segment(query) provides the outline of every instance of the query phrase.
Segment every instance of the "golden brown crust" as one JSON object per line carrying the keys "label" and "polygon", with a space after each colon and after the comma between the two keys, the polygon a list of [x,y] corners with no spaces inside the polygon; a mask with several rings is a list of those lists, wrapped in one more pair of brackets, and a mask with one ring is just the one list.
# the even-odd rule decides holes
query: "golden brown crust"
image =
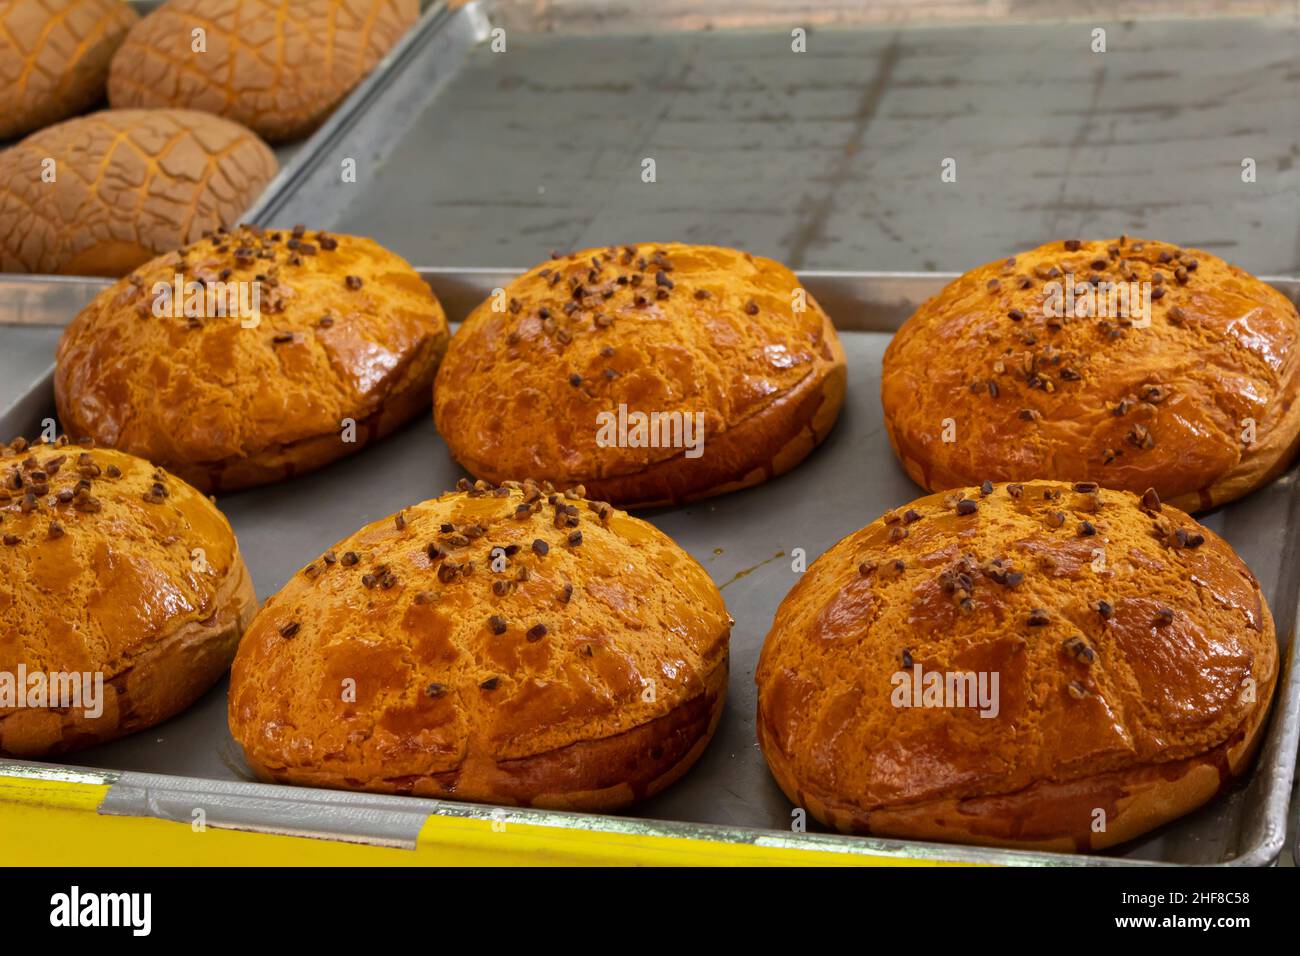
{"label": "golden brown crust", "polygon": [[[844,355],[830,320],[787,268],[770,260],[725,248],[668,243],[586,250],[552,260],[526,272],[472,312],[453,339],[434,394],[438,428],[456,459],[475,475],[493,481],[520,475],[564,485],[582,482],[592,494],[630,507],[680,503],[753,485],[792,468],[828,434],[843,402],[846,380]],[[691,455],[681,442],[628,448],[635,439],[620,444],[616,419],[621,405],[631,415],[703,416],[703,453]]]}
{"label": "golden brown crust", "polygon": [[211,502],[193,488],[137,458],[114,451],[63,444],[18,444],[0,447],[0,556],[5,572],[0,578],[0,673],[97,673],[103,679],[103,712],[95,717],[73,708],[0,706],[0,753],[32,757],[62,752],[117,738],[168,719],[206,692],[230,666],[239,638],[257,607],[252,585],[228,523]]}
{"label": "golden brown crust", "polygon": [[[1171,506],[1123,493],[1048,481],[935,494],[898,509],[841,541],[812,566],[781,605],[759,661],[759,742],[778,782],[791,800],[829,825],[845,831],[1043,849],[1098,849],[1122,842],[1201,805],[1243,770],[1257,745],[1277,676],[1278,652],[1272,618],[1254,577],[1223,540]],[[950,698],[915,707],[904,689],[960,672],[984,676],[992,717]]]}
{"label": "golden brown crust", "polygon": [[36,132],[0,155],[6,176],[0,182],[0,272],[33,272],[117,277],[220,226],[234,224],[274,175],[278,164],[268,146],[243,127],[208,114],[178,110],[108,110],[73,119]]}
{"label": "golden brown crust", "polygon": [[[247,126],[272,143],[299,138],[315,129],[384,56],[419,17],[419,0],[252,0],[229,0],[214,7],[211,0],[171,0],[133,27],[112,64],[107,88],[113,108],[185,107],[221,115]],[[194,52],[192,35],[198,29],[205,31],[206,51]]]}
{"label": "golden brown crust", "polygon": [[[72,437],[86,436],[160,463],[203,490],[228,490],[272,481],[307,471],[361,449],[428,407],[431,384],[449,335],[443,309],[421,278],[404,260],[368,239],[296,230],[282,233],[241,226],[155,259],[100,294],[67,328],[58,346],[55,394],[61,421]],[[198,319],[153,314],[159,285],[175,288],[178,273],[186,282],[259,284],[260,317],[245,322],[238,314]]]}
{"label": "golden brown crust", "polygon": [[13,138],[81,112],[103,99],[111,57],[138,16],[124,0],[0,0],[0,141]]}
{"label": "golden brown crust", "polygon": [[483,486],[430,500],[363,528],[303,569],[263,608],[242,643],[232,673],[229,724],[250,765],[265,779],[312,785],[569,809],[613,809],[651,795],[685,772],[711,737],[725,698],[730,620],[718,590],[699,565],[656,528],[601,503],[556,494],[554,504],[532,484],[493,491]]}
{"label": "golden brown crust", "polygon": [[[983,481],[1043,478],[1090,481],[1137,493],[1153,486],[1164,500],[1189,511],[1208,509],[1248,493],[1282,472],[1300,444],[1300,350],[1300,315],[1285,296],[1241,270],[1208,253],[1147,240],[1121,239],[1108,241],[1056,243],[969,271],[920,307],[895,336],[884,358],[882,401],[891,442],[910,476],[928,490],[941,490]],[[1078,286],[1096,274],[1102,281],[1151,283],[1150,327],[1132,327],[1115,318],[1067,317],[1062,323],[1044,313],[1050,283],[1065,284],[1068,273]],[[945,442],[945,419],[954,427]]]}

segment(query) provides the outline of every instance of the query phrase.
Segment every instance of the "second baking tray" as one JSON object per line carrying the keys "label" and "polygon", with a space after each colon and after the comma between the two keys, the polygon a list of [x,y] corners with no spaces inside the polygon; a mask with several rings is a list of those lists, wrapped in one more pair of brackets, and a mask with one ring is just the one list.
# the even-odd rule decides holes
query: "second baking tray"
{"label": "second baking tray", "polygon": [[[948,275],[808,273],[800,279],[837,322],[848,358],[849,392],[839,421],[824,444],[794,471],[762,486],[688,506],[644,513],[701,562],[721,589],[733,617],[731,691],[716,736],[697,765],[673,787],[618,819],[533,811],[529,817],[555,826],[601,828],[733,841],[777,840],[780,845],[913,858],[1054,864],[1113,862],[1268,865],[1282,850],[1300,723],[1300,693],[1292,642],[1300,569],[1300,493],[1295,486],[1299,465],[1260,491],[1201,519],[1235,547],[1256,574],[1274,613],[1286,667],[1282,673],[1265,742],[1251,775],[1197,812],[1104,855],[1017,853],[952,846],[791,832],[791,806],[771,778],[754,738],[754,665],[778,604],[796,581],[791,554],[800,547],[811,562],[840,538],[922,493],[897,465],[884,432],[879,397],[881,357],[894,329],[926,297],[941,288]],[[477,815],[492,809],[436,801],[295,790],[255,783],[226,727],[225,681],[188,711],[156,728],[69,757],[68,765],[114,771],[116,781],[106,811],[167,813],[182,820],[199,800],[213,823],[279,832],[298,830],[392,845],[390,828],[425,814]],[[273,594],[297,570],[355,528],[449,489],[465,474],[454,464],[427,414],[379,444],[317,472],[284,483],[222,496],[218,502],[234,527],[261,600]],[[97,281],[0,278],[0,314],[22,308],[25,318],[64,322],[103,285]],[[513,275],[499,270],[422,270],[455,321]],[[0,436],[33,435],[53,412],[49,374],[33,374],[37,380],[16,406],[0,413]],[[1300,280],[1273,280],[1294,301],[1300,298]]]}

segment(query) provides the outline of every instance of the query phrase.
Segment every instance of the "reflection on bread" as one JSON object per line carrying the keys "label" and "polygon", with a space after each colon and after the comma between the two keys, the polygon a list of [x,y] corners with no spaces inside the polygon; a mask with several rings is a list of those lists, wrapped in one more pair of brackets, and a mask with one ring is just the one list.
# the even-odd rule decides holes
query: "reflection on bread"
{"label": "reflection on bread", "polygon": [[371,524],[315,558],[269,600],[244,639],[232,672],[229,724],[251,767],[266,779],[288,783],[567,809],[608,810],[653,795],[677,778],[698,758],[713,732],[725,699],[730,620],[719,592],[699,564],[653,526],[572,491],[563,495],[527,482],[494,489],[481,481]]}
{"label": "reflection on bread", "polygon": [[[1188,511],[1208,509],[1246,494],[1278,475],[1292,458],[1300,438],[1300,318],[1291,302],[1271,287],[1212,255],[1159,242],[1120,238],[1112,241],[1059,242],[969,271],[919,308],[894,337],[883,361],[882,400],[891,441],[910,476],[928,490],[941,490],[984,480],[1081,479],[1137,493],[1153,486],[1161,497]],[[1088,313],[1088,298],[1101,282],[1150,293],[1147,328],[1142,315],[1107,315],[1120,296],[1091,296],[1099,303],[1092,314],[1055,316],[1071,287],[1075,309]]]}
{"label": "reflection on bread", "polygon": [[751,486],[793,468],[827,435],[842,405],[846,380],[844,355],[830,320],[787,268],[771,260],[724,248],[665,243],[588,250],[559,257],[529,270],[474,311],[455,335],[438,380],[435,402],[436,422],[454,457],[473,474],[493,481],[519,475],[562,484],[582,483],[594,495],[629,507],[679,503]]}
{"label": "reflection on bread", "polygon": [[[282,231],[246,227],[219,232],[179,251],[157,258],[103,292],[67,327],[58,349],[55,391],[61,422],[73,437],[87,436],[163,465],[203,490],[232,490],[300,474],[362,449],[428,407],[433,377],[449,335],[443,309],[421,278],[404,260],[368,239],[299,229]],[[161,293],[176,285],[178,276],[202,290],[255,287],[260,305],[255,315],[156,315]]]}
{"label": "reflection on bread", "polygon": [[[1150,492],[1142,496],[1055,481],[968,488],[918,499],[845,538],[814,563],[779,608],[756,673],[759,740],[773,773],[790,800],[840,831],[1040,849],[1100,849],[1134,837],[1206,802],[1244,770],[1259,740],[1279,667],[1274,623],[1255,578],[1223,540]],[[910,688],[933,686],[932,673],[946,686],[967,673],[990,694],[977,707],[967,698],[908,694]]]}
{"label": "reflection on bread", "polygon": [[59,753],[111,740],[156,724],[189,706],[224,674],[257,607],[252,585],[228,522],[208,499],[175,477],[142,460],[113,451],[60,441],[30,445],[20,439],[0,450],[0,674],[99,674],[103,693],[98,716],[86,713],[87,707],[0,706],[0,754],[34,757]]}

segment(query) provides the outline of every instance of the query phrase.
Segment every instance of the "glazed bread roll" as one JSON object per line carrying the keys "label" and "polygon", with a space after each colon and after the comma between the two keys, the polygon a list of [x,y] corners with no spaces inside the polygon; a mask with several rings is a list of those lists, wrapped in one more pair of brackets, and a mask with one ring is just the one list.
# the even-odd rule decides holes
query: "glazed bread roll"
{"label": "glazed bread roll", "polygon": [[921,498],[840,541],[813,564],[779,608],[757,668],[759,741],[773,774],[789,799],[829,826],[848,832],[1049,850],[1096,850],[1128,840],[1205,803],[1245,769],[1260,738],[1277,674],[1278,650],[1272,617],[1252,573],[1223,540],[1149,491],[1142,498],[1085,484],[1034,482],[980,486]]}
{"label": "glazed bread roll", "polygon": [[775,262],[730,249],[669,243],[584,250],[534,267],[476,309],[456,333],[439,377],[434,401],[437,426],[455,458],[474,475],[496,482],[516,475],[565,485],[583,483],[591,495],[630,507],[680,503],[751,486],[793,468],[827,435],[844,400],[845,357],[830,320],[789,270]]}
{"label": "glazed bread roll", "polygon": [[221,226],[233,224],[273,177],[278,167],[271,149],[246,129],[203,112],[113,110],[70,120],[37,132],[0,155],[5,177],[0,183],[0,272],[32,272],[119,277],[163,252],[172,250]]}
{"label": "glazed bread roll", "polygon": [[654,794],[681,776],[696,761],[714,731],[725,698],[730,620],[719,592],[699,564],[651,525],[574,492],[557,494],[528,482],[499,488],[462,482],[462,489],[375,522],[315,558],[267,602],[239,648],[229,695],[230,728],[252,768],[264,779],[296,784],[575,810],[610,810]]}
{"label": "glazed bread roll", "polygon": [[[244,227],[224,231],[151,261],[100,294],[64,331],[57,353],[55,396],[61,422],[73,437],[86,436],[163,465],[205,491],[224,491],[265,483],[313,469],[365,447],[430,406],[429,391],[449,334],[443,310],[423,280],[404,260],[369,239],[296,229],[281,231]],[[176,313],[183,300],[207,310],[203,317]],[[210,302],[206,292],[228,290]]]}
{"label": "glazed bread roll", "polygon": [[[0,653],[0,755],[39,757],[105,742],[154,725],[183,710],[209,689],[229,667],[240,637],[256,611],[255,592],[228,522],[210,501],[185,483],[140,459],[113,451],[60,441],[30,446],[21,439],[0,447]],[[14,687],[71,688],[63,681],[72,675],[87,675],[74,697],[14,698]]]}
{"label": "glazed bread roll", "polygon": [[[894,337],[883,360],[882,399],[890,441],[911,478],[928,490],[943,490],[984,480],[1077,479],[1138,493],[1149,487],[1185,511],[1207,509],[1242,496],[1279,475],[1292,458],[1300,431],[1298,388],[1300,315],[1283,294],[1213,255],[1164,243],[1121,238],[1115,240],[1058,242],[970,271],[921,306]],[[1099,297],[1089,280],[1116,286]]]}
{"label": "glazed bread roll", "polygon": [[0,0],[0,141],[10,139],[84,111],[103,99],[111,57],[138,16],[124,0]]}
{"label": "glazed bread roll", "polygon": [[419,0],[178,0],[170,0],[132,28],[113,62],[107,86],[113,108],[183,107],[219,114],[249,127],[271,143],[298,138],[314,130],[381,59],[419,17]]}

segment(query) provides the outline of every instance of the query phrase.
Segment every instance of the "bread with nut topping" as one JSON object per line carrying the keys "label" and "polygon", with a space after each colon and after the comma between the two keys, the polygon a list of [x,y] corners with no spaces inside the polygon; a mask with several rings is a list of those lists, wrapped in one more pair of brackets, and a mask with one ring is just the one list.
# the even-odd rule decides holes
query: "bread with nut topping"
{"label": "bread with nut topping", "polygon": [[[971,270],[924,303],[896,334],[885,355],[881,390],[886,426],[894,448],[912,480],[933,492],[981,481],[1044,479],[1087,481],[1137,493],[1153,486],[1162,498],[1187,511],[1205,510],[1247,494],[1285,470],[1300,441],[1300,314],[1282,293],[1212,254],[1167,243],[1122,237],[1114,240],[1057,242]],[[1144,306],[1144,284],[1151,297],[1149,310]]]}
{"label": "bread with nut topping", "polygon": [[[1225,541],[1149,491],[1141,497],[1084,484],[1037,481],[972,487],[920,498],[844,538],[814,563],[780,605],[757,666],[759,742],[774,776],[790,800],[832,828],[848,832],[1047,850],[1097,850],[1134,838],[1207,802],[1245,770],[1261,737],[1277,675],[1279,654],[1273,620],[1255,577]],[[944,692],[926,695],[938,679]]]}
{"label": "bread with nut topping", "polygon": [[654,794],[681,776],[700,755],[715,729],[725,698],[730,620],[719,592],[701,566],[659,530],[608,505],[526,483],[494,488],[479,482],[368,525],[309,562],[264,607],[244,638],[232,671],[229,714],[231,732],[259,777],[284,783],[574,810],[613,810]]}
{"label": "bread with nut topping", "polygon": [[725,248],[665,243],[583,250],[534,267],[476,309],[456,333],[439,377],[434,406],[438,428],[456,459],[474,475],[493,481],[519,477],[585,486],[592,495],[629,507],[681,503],[754,485],[793,468],[826,437],[844,400],[846,375],[844,354],[829,318],[788,269],[772,260]]}
{"label": "bread with nut topping", "polygon": [[[311,470],[368,446],[429,406],[432,381],[449,336],[444,310],[423,280],[403,259],[366,238],[295,229],[281,231],[242,227],[213,235],[146,264],[98,295],[67,327],[58,346],[55,395],[62,424],[73,437],[86,436],[160,464],[205,491],[224,491],[270,482]],[[212,298],[185,291],[190,284],[202,291],[223,286],[231,294]],[[182,299],[214,314],[184,314]]]}
{"label": "bread with nut topping", "polygon": [[114,451],[60,441],[30,445],[20,439],[0,449],[0,673],[16,681],[21,668],[29,675],[83,675],[102,681],[101,712],[96,715],[85,697],[80,706],[56,706],[53,700],[0,701],[0,755],[42,757],[105,742],[157,724],[189,706],[225,673],[256,607],[252,583],[228,522],[208,499],[178,478],[140,459]]}

